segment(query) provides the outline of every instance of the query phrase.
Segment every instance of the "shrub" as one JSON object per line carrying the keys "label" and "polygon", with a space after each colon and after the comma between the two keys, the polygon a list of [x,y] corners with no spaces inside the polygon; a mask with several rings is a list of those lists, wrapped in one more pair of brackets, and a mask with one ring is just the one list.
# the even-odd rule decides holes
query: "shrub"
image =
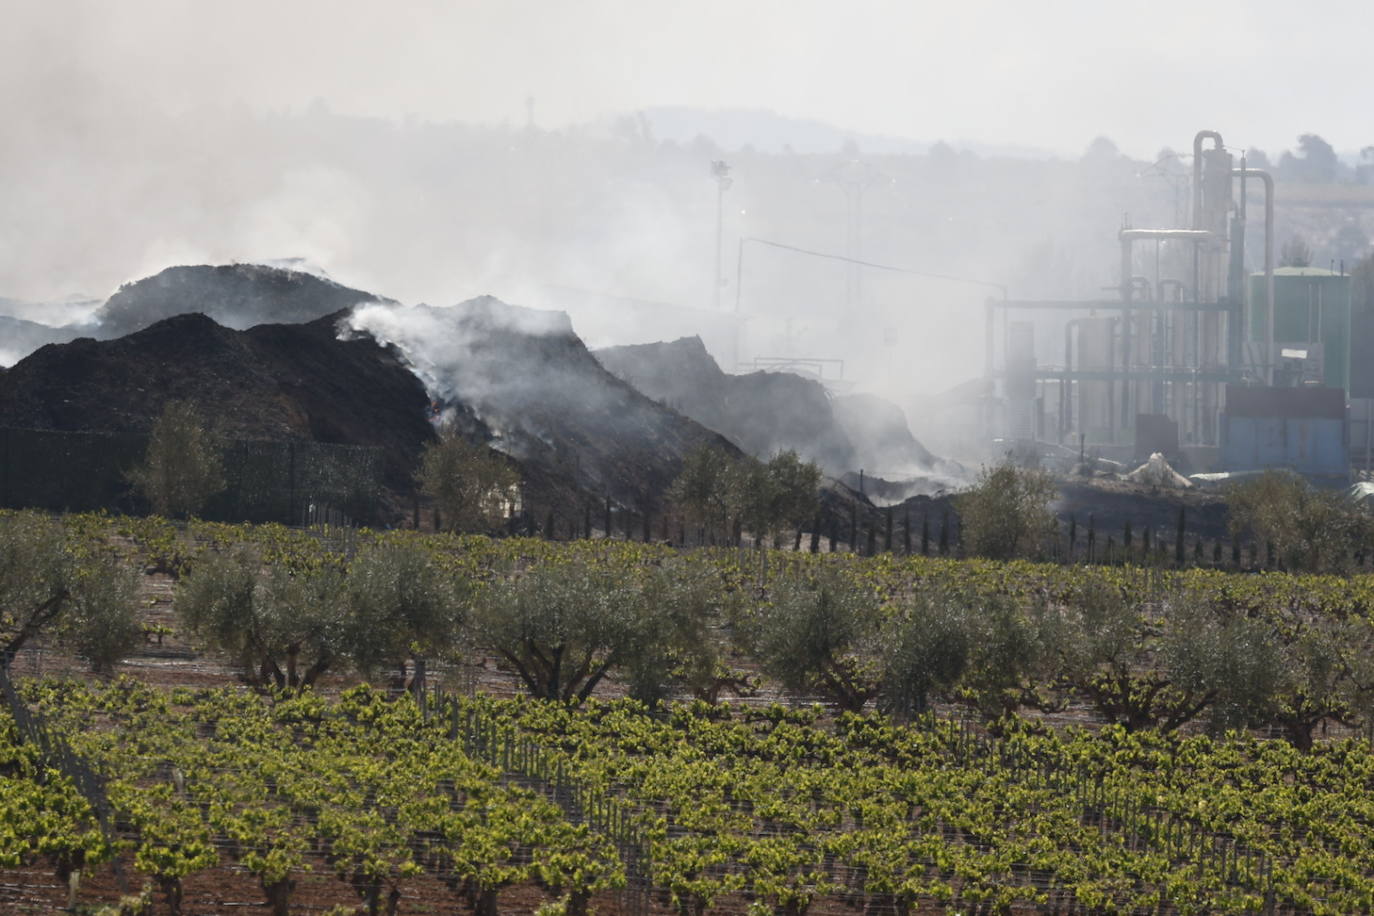
{"label": "shrub", "polygon": [[155,514],[170,517],[184,518],[202,509],[210,498],[224,489],[225,483],[222,453],[219,444],[207,429],[196,406],[188,401],[169,401],[154,425],[143,464],[130,472],[130,478],[139,492],[148,500]]}
{"label": "shrub", "polygon": [[1043,470],[1021,468],[1008,459],[993,467],[983,469],[974,485],[956,496],[955,503],[960,519],[964,546],[967,553],[997,559],[1009,559],[1019,556],[1036,555],[1050,543],[1056,529],[1056,519],[1049,506],[1057,493],[1053,478]]}
{"label": "shrub", "polygon": [[490,532],[501,526],[511,503],[515,500],[520,477],[505,458],[490,448],[468,442],[451,424],[441,429],[439,438],[424,449],[417,478],[422,491],[438,507],[445,528],[451,531]]}

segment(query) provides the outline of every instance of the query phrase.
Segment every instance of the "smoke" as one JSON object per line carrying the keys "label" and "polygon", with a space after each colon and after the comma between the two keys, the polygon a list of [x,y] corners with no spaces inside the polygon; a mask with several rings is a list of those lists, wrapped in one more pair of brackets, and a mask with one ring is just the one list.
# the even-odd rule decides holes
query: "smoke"
{"label": "smoke", "polygon": [[354,309],[340,327],[341,339],[363,334],[399,350],[435,402],[442,406],[441,421],[454,420],[453,405],[458,404],[497,437],[496,445],[518,456],[526,455],[531,438],[551,447],[557,437],[545,432],[549,424],[541,415],[562,409],[594,413],[607,396],[598,367],[577,338],[566,314],[511,306],[492,297],[481,297],[450,307],[367,304]]}
{"label": "smoke", "polygon": [[[965,7],[843,16],[820,4],[699,4],[673,23],[674,40],[644,40],[663,26],[651,8],[634,4],[423,4],[413,17],[357,4],[207,5],[160,0],[20,2],[0,37],[0,177],[0,294],[36,304],[11,313],[56,326],[73,320],[64,296],[100,297],[171,265],[303,260],[344,285],[411,302],[457,302],[482,293],[563,312],[592,347],[698,335],[727,371],[772,358],[820,372],[834,391],[877,391],[907,410],[918,437],[939,452],[960,442],[954,420],[926,409],[932,397],[982,373],[984,300],[1002,284],[1015,296],[1097,297],[1117,280],[1114,232],[1127,212],[1137,226],[1173,224],[1175,188],[1142,174],[1148,164],[1105,151],[1077,162],[1075,152],[1104,130],[1144,157],[1165,141],[1184,147],[1202,114],[1176,105],[1197,95],[1181,72],[1191,38],[1167,32],[1173,66],[1159,72],[1189,92],[1079,80],[1080,57],[1051,50],[1063,23],[1035,12],[998,11],[1019,23],[1002,35]],[[768,107],[886,135],[927,138],[1003,130],[982,140],[1071,151],[1069,159],[1032,160],[964,153],[958,146],[828,141],[790,152]],[[501,380],[465,376],[461,357],[425,356],[397,319],[362,310],[358,320],[407,349],[430,384],[493,385]],[[671,138],[656,134],[653,105],[702,110],[734,105],[759,111],[735,121],[729,148],[676,124]],[[982,282],[964,283],[867,268],[742,242],[759,238]],[[1064,110],[1079,86],[1094,107],[1072,127],[1044,118],[1042,97]],[[1124,90],[1162,100],[1152,122],[1115,93]],[[855,158],[868,163],[862,189],[833,180]],[[728,160],[734,184],[720,196],[708,163]],[[455,333],[450,320],[410,318],[436,336]],[[912,92],[944,81],[958,67],[959,92]],[[1156,37],[1166,16],[1128,14]],[[970,66],[966,48],[976,45],[998,68]],[[925,68],[924,74],[886,72],[892,61]],[[1036,91],[1032,66],[1045,66],[1051,83]],[[1113,14],[1079,10],[1097,28]],[[645,117],[607,115],[645,109]]]}
{"label": "smoke", "polygon": [[[72,291],[103,292],[171,265],[303,259],[344,285],[409,302],[458,302],[482,293],[566,313],[588,345],[599,347],[699,335],[726,371],[753,369],[757,358],[795,361],[841,391],[878,391],[917,417],[922,401],[982,372],[982,304],[994,287],[865,268],[745,242],[758,237],[885,264],[1003,284],[1022,294],[1094,297],[1115,281],[1114,231],[1126,209],[1145,225],[1164,188],[1142,183],[1131,160],[1091,163],[974,158],[950,149],[915,155],[865,156],[861,149],[808,155],[720,149],[704,138],[687,144],[659,141],[648,124],[632,119],[558,130],[360,118],[318,106],[269,114],[232,106],[206,106],[172,114],[135,112],[127,125],[87,112],[84,140],[52,135],[47,149],[15,162],[24,189],[13,206],[0,210],[0,294],[48,301]],[[874,177],[860,200],[826,177],[856,156],[869,161]],[[707,165],[728,159],[735,184],[720,197]],[[721,287],[716,289],[717,215],[720,219]],[[65,322],[42,312],[28,316],[52,325]],[[862,225],[849,229],[861,202]],[[919,439],[937,435],[917,424]]]}

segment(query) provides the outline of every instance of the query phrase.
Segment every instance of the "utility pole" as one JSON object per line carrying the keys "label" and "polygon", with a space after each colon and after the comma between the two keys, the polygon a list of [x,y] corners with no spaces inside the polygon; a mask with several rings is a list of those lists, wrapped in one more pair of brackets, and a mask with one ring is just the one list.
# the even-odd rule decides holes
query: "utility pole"
{"label": "utility pole", "polygon": [[722,271],[723,267],[723,201],[725,191],[731,187],[733,180],[729,177],[730,167],[724,160],[713,160],[711,164],[711,172],[717,184],[717,208],[715,266],[713,278],[714,294],[714,307],[718,312],[721,307],[721,291],[725,282]]}
{"label": "utility pole", "polygon": [[[846,256],[854,262],[862,261],[863,252],[863,200],[866,189],[883,179],[881,174],[868,163],[857,157],[844,162],[824,176],[824,180],[837,184],[846,196]],[[858,263],[851,263],[846,278],[846,304],[851,310],[862,303],[861,268]]]}

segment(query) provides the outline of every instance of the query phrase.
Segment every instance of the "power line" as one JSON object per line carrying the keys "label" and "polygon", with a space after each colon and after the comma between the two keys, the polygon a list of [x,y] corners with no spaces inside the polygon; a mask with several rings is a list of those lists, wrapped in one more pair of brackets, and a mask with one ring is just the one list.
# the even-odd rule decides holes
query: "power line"
{"label": "power line", "polygon": [[[784,250],[830,260],[834,260],[874,269],[934,279],[978,285],[997,289],[1006,295],[1006,285],[991,281],[877,263],[857,258],[809,249],[756,237],[746,237],[741,239],[741,251],[744,242],[752,242]],[[737,310],[739,299],[739,285],[737,281]]]}

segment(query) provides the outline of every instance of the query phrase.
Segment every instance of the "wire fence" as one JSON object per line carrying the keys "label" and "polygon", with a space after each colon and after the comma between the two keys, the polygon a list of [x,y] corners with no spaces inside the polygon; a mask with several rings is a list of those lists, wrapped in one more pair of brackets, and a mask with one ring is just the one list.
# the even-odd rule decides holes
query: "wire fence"
{"label": "wire fence", "polygon": [[[103,780],[87,762],[73,751],[62,736],[50,729],[41,711],[32,710],[18,693],[9,675],[10,657],[0,657],[0,691],[16,727],[19,741],[35,748],[41,765],[37,775],[41,781],[49,768],[56,770],[70,779],[77,790],[87,801],[95,815],[102,834],[112,843],[117,839],[112,807],[106,794]],[[126,890],[126,881],[117,858],[112,864],[121,890]]]}
{"label": "wire fence", "polygon": [[[225,487],[198,513],[205,519],[221,521],[276,522],[295,525],[346,525],[376,521],[383,457],[381,448],[305,441],[228,439],[221,442]],[[149,506],[130,481],[130,472],[144,460],[149,436],[138,433],[73,432],[0,427],[0,508],[79,512],[105,509],[130,514],[145,514]]]}
{"label": "wire fence", "polygon": [[[991,736],[966,719],[951,720],[929,715],[915,719],[914,727],[946,730],[944,766],[962,767],[987,765],[1008,774],[1014,784],[1050,791],[1056,797],[1070,799],[1080,823],[1130,851],[1155,850],[1199,879],[1210,878],[1225,886],[1257,892],[1262,901],[1257,912],[1271,915],[1278,907],[1272,875],[1294,864],[1286,857],[1276,860],[1236,837],[1215,831],[1190,818],[1141,801],[1088,767],[1066,768],[1038,760]],[[664,889],[655,885],[651,869],[652,847],[642,828],[647,812],[666,812],[668,802],[634,798],[632,785],[615,781],[608,787],[591,786],[578,779],[562,755],[491,710],[462,702],[461,696],[438,687],[419,694],[425,720],[442,722],[450,740],[466,754],[497,769],[501,781],[539,792],[557,804],[572,823],[584,825],[611,841],[624,867],[626,883],[617,896],[616,911],[627,916],[646,916],[662,909]],[[4,665],[0,667],[0,688],[23,741],[36,747],[44,764],[67,775],[95,810],[102,830],[112,840],[134,838],[118,831],[100,778],[17,692]],[[870,892],[865,868],[827,856],[814,867],[837,889],[824,896],[836,904],[876,913],[884,910],[882,895]],[[1076,911],[1075,893],[1051,874],[1012,862],[1005,878],[1015,886],[1046,893],[1049,903],[1021,908],[1042,912]],[[753,837],[785,836],[797,829],[756,816],[752,801],[738,799],[732,805],[755,821]],[[995,848],[942,823],[932,829],[947,841],[990,854]],[[748,901],[721,900],[713,909],[717,913],[743,913]],[[725,862],[716,869],[722,874],[749,868],[744,862]],[[128,891],[118,856],[112,864],[122,893]],[[223,852],[233,853],[235,845],[218,836],[213,844]],[[956,884],[954,906],[969,904]],[[670,825],[669,838],[687,833],[682,827]],[[864,827],[858,811],[852,813],[855,830]],[[244,869],[226,860],[220,867],[240,872]],[[27,881],[16,889],[38,890]],[[310,869],[292,870],[303,878]],[[1172,912],[1166,905],[1153,912]]]}

